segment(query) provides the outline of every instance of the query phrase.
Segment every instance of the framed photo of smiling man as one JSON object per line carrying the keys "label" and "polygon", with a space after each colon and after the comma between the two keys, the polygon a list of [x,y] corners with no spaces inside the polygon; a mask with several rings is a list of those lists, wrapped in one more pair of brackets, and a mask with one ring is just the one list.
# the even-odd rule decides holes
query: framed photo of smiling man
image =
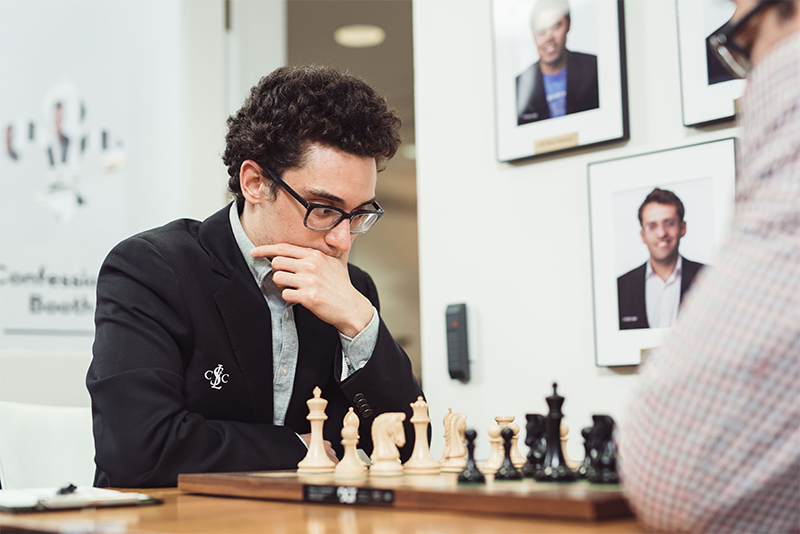
{"label": "framed photo of smiling man", "polygon": [[735,160],[735,141],[730,138],[716,141],[590,164],[589,169],[596,352],[597,366],[638,365],[649,350],[660,345],[662,336],[677,320],[681,305],[705,267],[713,264],[716,245],[727,230],[734,202]]}
{"label": "framed photo of smiling man", "polygon": [[493,13],[497,140],[498,160],[507,161],[556,152],[603,142],[628,138],[628,132],[623,9],[621,0],[493,0]]}

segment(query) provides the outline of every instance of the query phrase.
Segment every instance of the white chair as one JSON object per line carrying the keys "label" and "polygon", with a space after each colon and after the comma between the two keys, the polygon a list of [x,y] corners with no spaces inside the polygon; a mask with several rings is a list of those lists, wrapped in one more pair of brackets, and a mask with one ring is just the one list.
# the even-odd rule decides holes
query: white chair
{"label": "white chair", "polygon": [[81,486],[91,486],[94,478],[94,447],[91,411],[90,407],[49,406],[0,401],[0,483],[3,489],[61,487],[70,483]]}

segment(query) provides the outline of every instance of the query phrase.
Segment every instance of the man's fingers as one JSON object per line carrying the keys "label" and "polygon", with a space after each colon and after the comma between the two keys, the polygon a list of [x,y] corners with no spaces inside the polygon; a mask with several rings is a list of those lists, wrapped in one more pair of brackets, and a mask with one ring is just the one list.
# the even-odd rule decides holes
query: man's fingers
{"label": "man's fingers", "polygon": [[325,440],[324,439],[325,449],[327,454],[330,459],[336,464],[338,464],[339,460],[329,441]]}
{"label": "man's fingers", "polygon": [[280,256],[292,258],[301,258],[305,256],[310,249],[285,243],[280,243],[278,244],[258,246],[251,250],[250,255],[255,258],[272,258]]}

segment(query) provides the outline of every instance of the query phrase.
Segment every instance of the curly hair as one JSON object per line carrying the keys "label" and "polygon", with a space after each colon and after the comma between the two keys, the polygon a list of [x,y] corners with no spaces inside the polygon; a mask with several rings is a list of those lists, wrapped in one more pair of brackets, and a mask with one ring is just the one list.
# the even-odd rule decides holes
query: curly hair
{"label": "curly hair", "polygon": [[[290,66],[280,68],[265,76],[252,89],[242,108],[227,120],[228,130],[223,160],[229,171],[228,189],[240,204],[244,201],[239,180],[239,170],[245,160],[250,159],[280,175],[288,169],[301,167],[311,144],[320,143],[360,157],[373,157],[379,165],[393,157],[401,143],[399,132],[401,121],[394,111],[389,108],[385,99],[363,80],[328,67],[316,66]],[[278,184],[270,181],[270,191],[274,198]]]}
{"label": "curly hair", "polygon": [[680,221],[683,222],[685,213],[685,209],[681,199],[671,191],[656,188],[649,193],[639,208],[638,213],[638,218],[641,226],[643,221],[642,217],[643,211],[646,205],[652,203],[671,205],[675,207]]}

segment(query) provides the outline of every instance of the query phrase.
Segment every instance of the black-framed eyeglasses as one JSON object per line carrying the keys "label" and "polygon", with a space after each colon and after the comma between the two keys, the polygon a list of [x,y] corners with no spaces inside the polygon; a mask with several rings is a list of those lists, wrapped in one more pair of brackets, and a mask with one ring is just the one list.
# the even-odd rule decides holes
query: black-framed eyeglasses
{"label": "black-framed eyeglasses", "polygon": [[744,46],[737,44],[734,37],[741,32],[749,21],[766,7],[771,6],[772,2],[761,0],[752,10],[736,23],[730,21],[709,37],[709,44],[730,72],[738,78],[746,78],[751,70],[750,56],[752,45]]}
{"label": "black-framed eyeglasses", "polygon": [[355,210],[350,213],[336,207],[322,204],[308,202],[273,172],[268,169],[264,169],[269,176],[274,181],[306,208],[306,214],[304,220],[305,227],[320,232],[328,231],[340,224],[342,220],[348,219],[351,234],[362,234],[368,231],[385,213],[376,201],[371,201],[376,210]]}

